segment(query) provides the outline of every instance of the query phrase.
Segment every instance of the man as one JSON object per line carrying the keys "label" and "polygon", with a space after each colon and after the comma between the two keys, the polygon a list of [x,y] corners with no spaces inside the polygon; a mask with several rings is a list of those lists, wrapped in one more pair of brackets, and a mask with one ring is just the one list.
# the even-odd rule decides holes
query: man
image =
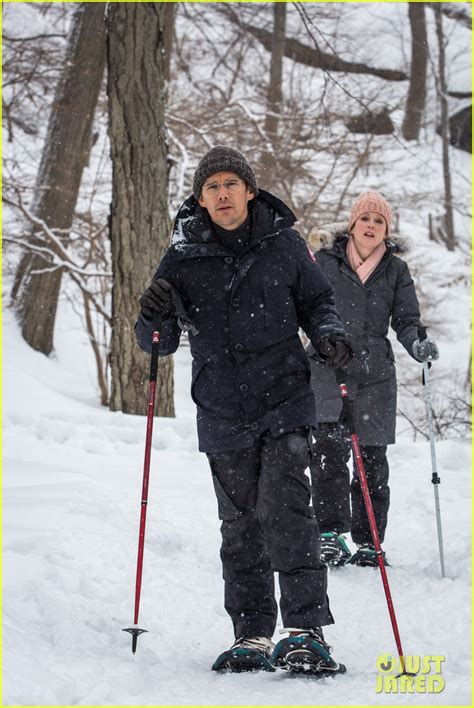
{"label": "man", "polygon": [[[189,338],[193,360],[191,394],[196,404],[199,448],[208,455],[217,500],[222,536],[221,556],[225,583],[225,606],[233,623],[236,642],[216,660],[213,669],[240,671],[281,667],[296,671],[333,672],[346,670],[331,657],[320,626],[333,623],[326,593],[327,569],[320,559],[319,531],[310,504],[310,486],[305,471],[309,464],[311,431],[316,422],[315,401],[310,385],[310,366],[298,334],[301,326],[315,347],[335,367],[345,366],[353,355],[335,307],[332,288],[311,255],[304,240],[292,227],[296,217],[279,199],[257,188],[255,175],[243,155],[230,147],[216,146],[202,158],[194,175],[193,194],[182,204],[175,222],[171,246],[164,256],[149,288],[140,299],[141,311],[135,330],[141,348],[150,352],[154,317],[163,317],[160,355],[170,354],[178,348],[181,318],[172,304],[171,293],[179,294],[180,309],[196,326]],[[279,573],[281,615],[288,635],[274,647],[272,640],[277,618],[273,572]]]}

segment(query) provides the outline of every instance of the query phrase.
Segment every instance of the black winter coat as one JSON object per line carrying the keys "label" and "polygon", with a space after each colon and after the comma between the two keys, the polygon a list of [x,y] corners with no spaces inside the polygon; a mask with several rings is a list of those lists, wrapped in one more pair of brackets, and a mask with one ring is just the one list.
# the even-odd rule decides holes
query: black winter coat
{"label": "black winter coat", "polygon": [[[418,334],[418,328],[421,324],[418,302],[413,281],[406,263],[394,254],[399,248],[389,241],[383,258],[364,285],[350,266],[346,253],[348,234],[338,236],[322,250],[315,252],[316,260],[329,279],[335,291],[336,306],[346,329],[352,338],[357,351],[369,351],[369,373],[364,373],[357,359],[352,360],[346,377],[350,396],[354,402],[354,413],[356,430],[361,444],[370,446],[385,445],[395,442],[397,384],[393,350],[387,336],[389,324],[395,330],[398,339],[413,358],[411,347]],[[321,361],[312,359],[312,381],[315,394],[319,422],[334,422],[339,419],[342,406],[339,390],[333,371]]]}
{"label": "black winter coat", "polygon": [[[250,447],[263,432],[269,430],[275,436],[302,426],[314,426],[316,422],[314,396],[311,388],[309,359],[301,343],[298,331],[301,326],[317,349],[319,340],[330,334],[344,336],[344,330],[335,308],[333,291],[326,277],[316,263],[304,240],[292,227],[296,219],[292,211],[273,195],[260,190],[258,196],[249,203],[251,234],[246,251],[239,257],[220,242],[206,211],[191,197],[184,202],[176,218],[171,245],[161,261],[154,278],[165,278],[177,289],[187,314],[199,331],[188,335],[193,359],[191,394],[196,406],[200,451],[213,452]],[[173,316],[162,325],[160,352],[162,356],[176,351],[181,333],[177,317]],[[141,313],[136,325],[137,340],[143,350],[150,352],[152,325]]]}

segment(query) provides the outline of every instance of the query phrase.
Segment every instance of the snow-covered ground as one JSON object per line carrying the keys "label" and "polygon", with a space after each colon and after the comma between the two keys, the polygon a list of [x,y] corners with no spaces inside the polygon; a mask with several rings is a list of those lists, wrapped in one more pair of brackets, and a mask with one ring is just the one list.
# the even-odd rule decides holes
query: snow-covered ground
{"label": "snow-covered ground", "polygon": [[155,424],[142,597],[139,625],[150,631],[139,639],[138,652],[132,656],[130,637],[120,630],[132,623],[136,553],[145,427],[145,418],[110,412],[98,405],[91,356],[79,323],[63,305],[56,331],[56,354],[49,359],[27,348],[8,312],[4,320],[4,548],[3,705],[471,705],[471,549],[471,450],[468,441],[443,441],[437,445],[447,578],[440,577],[429,445],[402,437],[390,450],[392,503],[385,547],[392,566],[388,572],[404,650],[409,655],[446,657],[443,665],[444,691],[437,694],[377,694],[376,685],[378,655],[396,652],[379,571],[348,566],[329,575],[329,593],[336,624],[325,631],[336,658],[348,664],[348,674],[320,681],[290,678],[284,674],[218,675],[209,669],[216,656],[232,642],[231,624],[223,608],[223,587],[219,557],[219,524],[205,456],[197,452],[193,405],[189,400],[190,358],[188,347],[182,346],[175,357],[177,419],[158,419]]}

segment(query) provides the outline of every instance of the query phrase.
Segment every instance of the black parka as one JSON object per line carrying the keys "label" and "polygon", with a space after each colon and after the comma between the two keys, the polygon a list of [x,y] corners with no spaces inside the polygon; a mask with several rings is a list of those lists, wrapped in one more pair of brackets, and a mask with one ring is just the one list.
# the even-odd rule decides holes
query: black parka
{"label": "black parka", "polygon": [[[368,373],[363,371],[357,359],[352,360],[346,377],[350,396],[354,402],[355,427],[361,444],[369,446],[387,445],[395,442],[397,384],[394,357],[390,341],[387,337],[389,325],[395,330],[398,339],[414,359],[411,349],[421,323],[418,302],[413,281],[406,263],[395,254],[400,248],[388,240],[386,253],[364,285],[350,266],[346,253],[348,234],[339,234],[321,250],[315,253],[316,260],[334,287],[337,308],[345,327],[352,339],[356,352],[368,352]],[[321,361],[312,358],[312,381],[315,394],[318,414],[318,422],[334,422],[339,419],[342,406],[339,390],[333,371]]]}
{"label": "black parka", "polygon": [[[260,189],[258,196],[249,203],[251,235],[245,253],[239,257],[221,243],[205,210],[190,196],[180,208],[175,222],[171,246],[165,254],[154,277],[168,280],[178,291],[187,314],[198,330],[198,334],[189,334],[191,352],[193,357],[191,395],[197,406],[198,435],[200,451],[213,452],[250,447],[263,432],[269,430],[275,436],[302,426],[314,426],[316,422],[315,402],[310,383],[310,364],[298,334],[299,326],[303,329],[317,349],[320,339],[331,334],[344,336],[344,330],[334,304],[333,290],[309,250],[303,238],[292,227],[296,217],[281,201]],[[181,332],[177,317],[173,315],[162,326],[160,355],[168,355],[177,349]],[[152,325],[141,313],[136,325],[137,340],[143,350],[150,352]]]}

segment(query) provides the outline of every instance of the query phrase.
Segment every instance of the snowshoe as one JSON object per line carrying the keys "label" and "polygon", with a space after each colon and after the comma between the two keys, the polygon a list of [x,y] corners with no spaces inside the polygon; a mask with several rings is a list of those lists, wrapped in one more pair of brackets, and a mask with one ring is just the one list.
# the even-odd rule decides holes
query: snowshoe
{"label": "snowshoe", "polygon": [[273,651],[272,662],[276,667],[286,670],[293,674],[320,678],[346,672],[346,667],[342,664],[337,663],[330,655],[330,647],[325,641],[320,627],[310,630],[290,630],[290,636],[278,642]]}
{"label": "snowshoe", "polygon": [[[370,544],[363,544],[358,546],[357,551],[353,555],[348,562],[361,567],[378,567],[377,553],[375,547]],[[382,551],[385,566],[390,566],[386,559],[385,552]]]}
{"label": "snowshoe", "polygon": [[229,672],[233,673],[250,672],[262,670],[274,672],[275,668],[271,662],[271,656],[274,645],[272,641],[265,637],[241,637],[233,644],[231,648],[218,656],[212,667],[213,671]]}
{"label": "snowshoe", "polygon": [[321,535],[321,560],[328,565],[336,567],[345,565],[351,557],[351,553],[345,541],[345,537],[334,532],[323,532]]}

